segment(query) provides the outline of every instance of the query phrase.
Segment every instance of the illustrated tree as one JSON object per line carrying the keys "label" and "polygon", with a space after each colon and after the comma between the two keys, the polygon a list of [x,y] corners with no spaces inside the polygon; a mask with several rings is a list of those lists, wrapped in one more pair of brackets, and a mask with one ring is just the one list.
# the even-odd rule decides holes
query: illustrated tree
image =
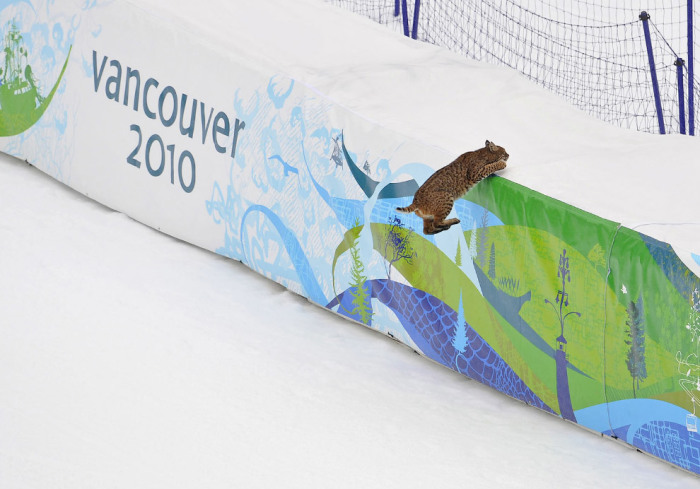
{"label": "illustrated tree", "polygon": [[627,330],[627,338],[624,343],[629,346],[626,363],[632,379],[633,394],[636,399],[636,392],[639,388],[639,383],[647,378],[647,374],[645,356],[645,334],[642,297],[640,296],[637,303],[631,300],[627,307],[627,314],[628,318],[626,322]]}
{"label": "illustrated tree", "polygon": [[359,250],[357,245],[359,236],[359,232],[350,249],[352,263],[351,274],[350,293],[352,297],[352,302],[353,308],[350,313],[358,316],[363,323],[369,325],[371,321],[372,315],[370,300],[370,295],[366,285],[367,278],[365,274],[364,266],[360,258]]}
{"label": "illustrated tree", "polygon": [[488,238],[488,224],[489,212],[485,208],[481,218],[481,226],[477,238],[477,255],[480,266],[482,270],[485,268],[486,262],[486,249]]}
{"label": "illustrated tree", "polygon": [[466,327],[466,321],[464,315],[464,311],[461,291],[460,293],[459,306],[457,324],[456,324],[454,336],[452,340],[452,345],[455,349],[461,353],[465,353],[468,342]]}
{"label": "illustrated tree", "polygon": [[414,234],[412,229],[405,229],[402,225],[402,221],[398,216],[394,216],[389,222],[389,231],[386,238],[384,246],[385,268],[389,281],[391,278],[391,271],[394,264],[401,260],[405,260],[408,264],[412,264],[417,255],[411,244],[411,236]]}
{"label": "illustrated tree", "polygon": [[488,276],[493,280],[497,279],[496,278],[496,272],[495,249],[495,243],[496,242],[492,243],[489,259],[489,267]]}
{"label": "illustrated tree", "polygon": [[700,293],[696,287],[691,294],[690,300],[691,306],[688,322],[685,327],[691,333],[691,342],[695,342],[696,346],[696,355],[700,354]]}
{"label": "illustrated tree", "polygon": [[569,295],[566,291],[566,284],[571,282],[571,275],[569,265],[569,257],[566,256],[566,249],[560,254],[557,278],[561,278],[561,287],[558,292],[554,303],[545,298],[545,302],[552,306],[559,320],[561,335],[556,339],[557,345],[557,350],[555,351],[557,394],[561,416],[566,419],[576,422],[576,418],[572,406],[568,378],[568,362],[566,353],[567,341],[564,336],[564,329],[566,320],[571,314],[581,317],[581,313],[574,311],[565,313],[564,308],[569,306]]}
{"label": "illustrated tree", "polygon": [[700,403],[700,396],[698,392],[700,388],[700,349],[700,293],[696,287],[691,294],[690,301],[691,306],[688,321],[685,327],[691,335],[690,342],[695,344],[695,352],[686,354],[682,351],[678,351],[676,355],[676,360],[678,363],[678,371],[682,376],[678,382],[689,398],[692,404],[692,412],[686,416],[686,426],[689,431],[698,433],[697,412],[697,407]]}
{"label": "illustrated tree", "polygon": [[455,264],[459,267],[463,266],[462,265],[462,261],[461,244],[459,240],[458,242],[457,249],[455,259]]}
{"label": "illustrated tree", "polygon": [[477,237],[477,233],[476,220],[474,220],[470,238],[469,249],[470,256],[473,261],[477,260],[478,252]]}

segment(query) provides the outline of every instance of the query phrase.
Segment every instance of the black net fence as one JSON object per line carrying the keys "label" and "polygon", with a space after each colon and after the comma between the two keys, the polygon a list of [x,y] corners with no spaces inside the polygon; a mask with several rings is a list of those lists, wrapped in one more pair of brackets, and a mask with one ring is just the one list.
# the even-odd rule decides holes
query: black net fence
{"label": "black net fence", "polygon": [[700,94],[698,78],[693,72],[692,59],[700,50],[700,28],[695,18],[692,1],[664,0],[633,1],[629,0],[328,0],[329,2],[370,18],[415,39],[443,46],[472,59],[508,66],[568,100],[577,107],[601,119],[620,126],[648,132],[696,134],[695,125],[699,110],[693,96]]}

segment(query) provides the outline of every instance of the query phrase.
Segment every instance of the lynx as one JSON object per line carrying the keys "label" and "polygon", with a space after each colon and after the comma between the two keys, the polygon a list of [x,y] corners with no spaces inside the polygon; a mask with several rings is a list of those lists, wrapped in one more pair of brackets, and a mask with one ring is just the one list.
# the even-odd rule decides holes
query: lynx
{"label": "lynx", "polygon": [[462,154],[453,162],[438,170],[416,191],[412,204],[407,207],[397,208],[397,212],[408,213],[414,212],[424,220],[424,234],[436,234],[447,229],[461,221],[457,218],[445,219],[451,211],[455,200],[463,196],[472,187],[481,180],[495,172],[504,169],[509,156],[505,149],[487,140],[484,148]]}

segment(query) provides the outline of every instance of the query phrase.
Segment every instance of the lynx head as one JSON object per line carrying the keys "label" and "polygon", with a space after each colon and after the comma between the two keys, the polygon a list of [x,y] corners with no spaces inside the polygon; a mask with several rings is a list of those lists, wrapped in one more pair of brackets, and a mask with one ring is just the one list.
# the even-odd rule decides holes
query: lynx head
{"label": "lynx head", "polygon": [[506,167],[506,163],[509,156],[503,147],[498,146],[492,142],[487,140],[484,147],[472,153],[473,157],[471,163],[467,176],[474,184],[493,173]]}
{"label": "lynx head", "polygon": [[486,139],[485,146],[486,151],[487,149],[488,158],[489,162],[503,161],[505,162],[508,160],[509,156],[505,149]]}

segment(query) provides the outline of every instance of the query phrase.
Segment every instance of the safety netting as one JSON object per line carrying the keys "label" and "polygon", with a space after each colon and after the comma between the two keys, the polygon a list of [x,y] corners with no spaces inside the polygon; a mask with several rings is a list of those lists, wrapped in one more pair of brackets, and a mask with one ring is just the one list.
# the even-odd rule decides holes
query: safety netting
{"label": "safety netting", "polygon": [[471,59],[508,66],[563,97],[579,108],[601,119],[620,126],[648,132],[695,134],[694,125],[699,111],[692,95],[699,93],[697,77],[693,76],[693,55],[698,52],[700,34],[692,1],[668,0],[651,0],[641,5],[639,1],[578,0],[562,1],[536,0],[431,0],[327,0],[332,3],[387,25],[413,38],[446,47]]}

